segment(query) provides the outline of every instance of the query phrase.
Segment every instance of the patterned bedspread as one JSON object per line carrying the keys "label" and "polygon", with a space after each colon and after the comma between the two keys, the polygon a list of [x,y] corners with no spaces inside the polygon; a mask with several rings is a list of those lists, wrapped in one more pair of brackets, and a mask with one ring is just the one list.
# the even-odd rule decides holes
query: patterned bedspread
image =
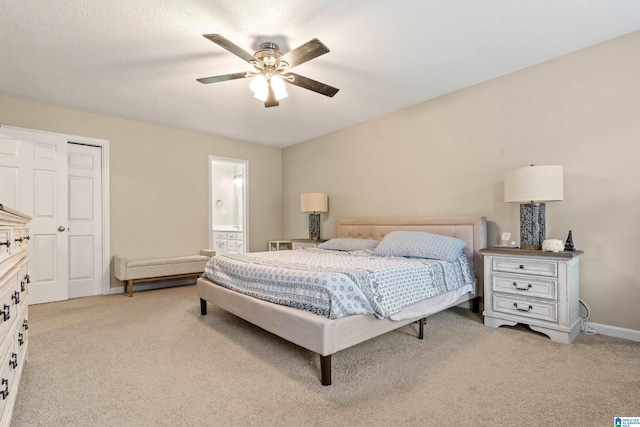
{"label": "patterned bedspread", "polygon": [[226,288],[270,302],[300,309],[333,319],[356,314],[374,314],[381,318],[389,317],[409,305],[460,287],[474,284],[475,279],[465,255],[452,262],[433,260],[374,256],[367,252],[345,252],[316,249],[300,249],[291,251],[279,251],[220,256],[213,257],[205,267],[205,277]]}

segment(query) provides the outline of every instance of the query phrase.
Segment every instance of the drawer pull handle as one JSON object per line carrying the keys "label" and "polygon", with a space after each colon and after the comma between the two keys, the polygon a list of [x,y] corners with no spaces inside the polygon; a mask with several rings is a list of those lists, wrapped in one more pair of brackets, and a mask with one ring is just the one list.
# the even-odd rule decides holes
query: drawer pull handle
{"label": "drawer pull handle", "polygon": [[0,390],[0,394],[3,400],[4,400],[8,397],[9,393],[8,379],[3,378],[2,381],[2,385],[5,386],[5,389],[1,391]]}
{"label": "drawer pull handle", "polygon": [[20,303],[20,293],[17,291],[15,291],[12,295],[11,297],[14,301],[16,305]]}
{"label": "drawer pull handle", "polygon": [[25,276],[26,283],[29,284],[30,284],[30,276],[31,275],[27,274]]}
{"label": "drawer pull handle", "polygon": [[524,269],[526,267],[523,265],[519,265],[520,270],[521,269]]}
{"label": "drawer pull handle", "polygon": [[28,241],[30,240],[30,236],[28,234],[27,236],[23,238]]}
{"label": "drawer pull handle", "polygon": [[14,242],[18,242],[22,243],[24,239],[22,237],[20,238],[13,239],[16,241]]}
{"label": "drawer pull handle", "polygon": [[18,340],[19,346],[22,346],[24,343],[24,335],[23,333],[19,333],[18,336]]}
{"label": "drawer pull handle", "polygon": [[533,286],[530,284],[528,284],[527,287],[523,288],[518,287],[516,282],[513,282],[513,286],[514,286],[516,290],[523,291],[528,291]]}
{"label": "drawer pull handle", "polygon": [[24,330],[28,330],[28,321],[26,318],[23,322],[23,326]]}
{"label": "drawer pull handle", "polygon": [[9,366],[10,364],[11,368],[15,369],[18,365],[17,357],[17,353],[12,353],[11,359],[9,362]]}
{"label": "drawer pull handle", "polygon": [[4,316],[3,317],[3,320],[6,321],[10,319],[10,306],[4,303],[3,310],[0,311],[0,315]]}
{"label": "drawer pull handle", "polygon": [[513,303],[514,307],[519,311],[525,312],[529,312],[533,307],[530,305],[525,309],[519,307],[517,303]]}
{"label": "drawer pull handle", "polygon": [[8,240],[4,241],[6,242],[0,242],[0,246],[7,246],[8,249],[11,245],[11,242]]}
{"label": "drawer pull handle", "polygon": [[25,281],[21,281],[21,292],[25,292],[26,290],[26,286]]}

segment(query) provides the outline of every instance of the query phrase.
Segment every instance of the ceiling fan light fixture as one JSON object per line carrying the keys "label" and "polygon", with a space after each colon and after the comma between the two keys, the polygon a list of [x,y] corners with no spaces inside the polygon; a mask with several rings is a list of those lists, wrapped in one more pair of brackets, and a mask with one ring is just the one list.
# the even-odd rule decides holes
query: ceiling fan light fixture
{"label": "ceiling fan light fixture", "polygon": [[264,75],[260,74],[252,79],[250,84],[250,88],[254,93],[254,97],[262,101],[266,101],[268,96],[268,92],[269,84],[272,88],[276,99],[278,101],[288,96],[284,81],[280,76],[273,76],[268,80]]}
{"label": "ceiling fan light fixture", "polygon": [[250,84],[250,88],[253,92],[257,94],[258,93],[264,91],[266,92],[268,83],[267,84],[267,80],[264,75],[260,74],[258,74],[251,80]]}
{"label": "ceiling fan light fixture", "polygon": [[262,43],[259,50],[252,55],[219,34],[203,34],[204,37],[252,65],[255,71],[249,71],[196,79],[201,83],[205,84],[245,78],[251,78],[250,87],[256,98],[264,102],[266,108],[278,106],[280,100],[288,96],[285,83],[294,85],[332,98],[339,90],[333,87],[306,77],[290,72],[290,69],[300,65],[329,52],[328,48],[319,40],[315,38],[304,44],[284,54],[281,53],[277,44],[270,42]]}
{"label": "ceiling fan light fixture", "polygon": [[268,94],[268,87],[263,88],[265,89],[261,89],[258,91],[254,92],[254,97],[264,102],[267,100]]}
{"label": "ceiling fan light fixture", "polygon": [[270,82],[272,88],[275,94],[275,96],[278,101],[288,96],[285,85],[284,80],[280,76],[276,75],[271,77]]}

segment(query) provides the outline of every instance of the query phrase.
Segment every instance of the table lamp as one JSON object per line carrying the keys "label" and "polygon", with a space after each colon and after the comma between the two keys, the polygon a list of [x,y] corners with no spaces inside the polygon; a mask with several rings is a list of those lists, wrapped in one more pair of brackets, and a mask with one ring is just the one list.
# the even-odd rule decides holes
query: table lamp
{"label": "table lamp", "polygon": [[549,165],[538,166],[533,165],[509,171],[505,174],[504,191],[504,202],[520,202],[520,249],[541,250],[542,243],[545,239],[545,202],[558,201],[563,200],[563,166]]}
{"label": "table lamp", "polygon": [[328,198],[326,194],[322,193],[305,193],[301,195],[301,212],[305,213],[309,212],[309,239],[316,240],[320,239],[320,212],[328,212]]}

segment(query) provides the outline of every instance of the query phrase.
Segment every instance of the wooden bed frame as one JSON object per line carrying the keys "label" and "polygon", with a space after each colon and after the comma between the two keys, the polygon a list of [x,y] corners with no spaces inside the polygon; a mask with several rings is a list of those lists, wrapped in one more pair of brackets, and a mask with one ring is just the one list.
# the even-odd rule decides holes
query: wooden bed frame
{"label": "wooden bed frame", "polygon": [[483,288],[483,264],[479,250],[487,246],[486,217],[437,217],[430,218],[342,220],[338,222],[338,237],[382,239],[385,235],[394,230],[423,231],[455,237],[465,241],[467,245],[463,252],[468,257],[476,278],[476,288],[475,292],[465,294],[453,301],[447,301],[434,308],[430,308],[403,320],[380,319],[373,315],[355,315],[332,320],[301,310],[275,304],[244,295],[220,286],[203,277],[197,280],[197,290],[201,304],[201,315],[207,315],[207,301],[249,322],[304,348],[319,354],[321,363],[321,381],[323,385],[330,385],[332,381],[331,366],[331,357],[334,353],[414,322],[419,323],[419,338],[422,339],[425,321],[427,316],[471,300],[473,312],[479,312],[479,298]]}

